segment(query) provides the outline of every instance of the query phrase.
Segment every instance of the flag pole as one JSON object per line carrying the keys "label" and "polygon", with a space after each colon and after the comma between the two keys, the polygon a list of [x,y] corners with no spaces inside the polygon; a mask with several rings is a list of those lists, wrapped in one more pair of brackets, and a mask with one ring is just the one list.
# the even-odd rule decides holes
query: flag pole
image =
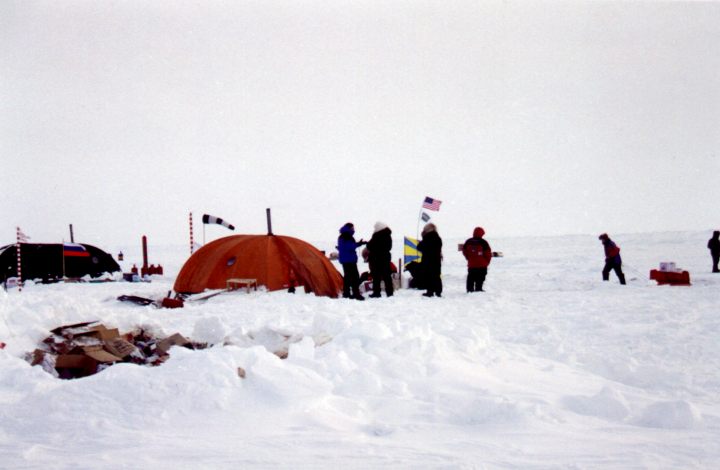
{"label": "flag pole", "polygon": [[18,290],[20,292],[22,291],[22,287],[21,256],[20,227],[16,227],[17,231],[16,233],[17,239],[16,245],[17,263]]}
{"label": "flag pole", "polygon": [[192,212],[189,212],[189,225],[190,245],[190,254],[192,255],[194,251],[193,227],[193,221]]}
{"label": "flag pole", "polygon": [[422,204],[421,207],[418,217],[418,219],[416,231],[416,240],[419,240],[419,232],[420,234],[419,228],[420,222],[422,218],[423,208]]}

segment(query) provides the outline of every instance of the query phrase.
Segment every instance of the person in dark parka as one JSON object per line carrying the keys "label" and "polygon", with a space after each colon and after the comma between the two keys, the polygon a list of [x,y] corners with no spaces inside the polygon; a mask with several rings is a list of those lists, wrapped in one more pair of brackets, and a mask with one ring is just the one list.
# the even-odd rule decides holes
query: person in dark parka
{"label": "person in dark parka", "polygon": [[622,271],[622,261],[620,255],[620,249],[609,237],[605,232],[598,237],[601,240],[604,247],[605,257],[605,265],[602,272],[603,280],[608,282],[610,270],[614,270],[621,284],[625,285],[626,283],[624,274]]}
{"label": "person in dark parka", "polygon": [[713,273],[717,273],[720,272],[718,265],[720,261],[720,231],[714,231],[713,236],[708,242],[707,246],[710,251],[713,265],[712,270]]}
{"label": "person in dark parka", "polygon": [[356,249],[366,243],[364,240],[356,242],[354,238],[355,229],[352,223],[348,222],[339,229],[340,234],[338,238],[338,259],[343,268],[343,298],[353,298],[359,300],[365,300],[359,290],[360,280],[357,265],[358,257]]}
{"label": "person in dark parka", "polygon": [[381,283],[384,282],[387,297],[393,296],[394,290],[391,273],[391,265],[392,233],[389,227],[385,224],[381,222],[377,222],[374,227],[374,232],[367,244],[370,273],[372,278],[373,292],[370,296],[372,298],[377,298],[381,296]]}
{"label": "person in dark parka", "polygon": [[441,276],[442,248],[442,240],[437,231],[437,227],[432,223],[427,223],[423,229],[422,234],[422,240],[418,243],[417,248],[422,254],[421,264],[426,278],[427,291],[422,295],[428,297],[436,296],[440,298],[443,290]]}
{"label": "person in dark parka", "polygon": [[467,261],[468,267],[468,272],[466,284],[467,293],[479,291],[483,291],[483,285],[486,278],[488,267],[492,259],[492,252],[488,242],[483,237],[486,231],[481,227],[476,227],[473,233],[473,237],[465,241],[462,252]]}

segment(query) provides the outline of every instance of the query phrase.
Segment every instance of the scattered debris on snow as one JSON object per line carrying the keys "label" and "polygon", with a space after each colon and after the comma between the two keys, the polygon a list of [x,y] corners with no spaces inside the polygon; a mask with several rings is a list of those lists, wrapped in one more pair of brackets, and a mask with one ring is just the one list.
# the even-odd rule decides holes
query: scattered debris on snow
{"label": "scattered debris on snow", "polygon": [[160,365],[168,359],[171,346],[180,346],[192,349],[204,349],[208,344],[193,342],[177,333],[165,338],[158,338],[143,327],[121,335],[117,328],[109,328],[98,322],[85,322],[60,327],[50,330],[52,334],[45,339],[40,347],[27,356],[27,360],[33,365],[39,365],[50,374],[63,379],[81,378],[94,374],[116,363],[122,362],[153,366]]}

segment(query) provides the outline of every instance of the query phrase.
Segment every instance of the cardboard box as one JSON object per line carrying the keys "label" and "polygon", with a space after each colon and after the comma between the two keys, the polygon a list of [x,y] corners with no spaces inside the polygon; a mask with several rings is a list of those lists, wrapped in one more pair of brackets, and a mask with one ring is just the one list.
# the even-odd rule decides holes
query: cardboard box
{"label": "cardboard box", "polygon": [[137,347],[131,343],[119,337],[118,338],[114,338],[104,343],[105,349],[112,354],[120,358],[124,358],[128,356],[137,351]]}
{"label": "cardboard box", "polygon": [[83,354],[63,354],[57,356],[56,361],[56,368],[67,368],[74,369],[85,368],[88,364],[92,363],[97,364],[97,362],[91,358]]}
{"label": "cardboard box", "polygon": [[86,336],[96,338],[102,341],[108,340],[119,336],[119,332],[118,328],[108,329],[102,324],[98,324],[96,320],[91,322],[87,322],[63,326],[51,330],[52,333],[70,339]]}
{"label": "cardboard box", "polygon": [[122,358],[114,355],[107,351],[101,346],[87,346],[82,348],[82,351],[89,357],[95,360],[100,363],[109,363],[118,362],[122,360]]}
{"label": "cardboard box", "polygon": [[661,272],[677,272],[676,265],[674,262],[660,262],[660,263],[659,267]]}
{"label": "cardboard box", "polygon": [[60,378],[64,379],[79,378],[95,374],[97,370],[98,362],[90,357],[83,354],[64,354],[58,356],[56,359],[55,368]]}
{"label": "cardboard box", "polygon": [[98,323],[97,321],[92,321],[88,322],[85,322],[60,326],[50,331],[56,335],[61,335],[65,331],[71,331],[77,329],[83,328],[93,324]]}
{"label": "cardboard box", "polygon": [[107,341],[111,340],[120,336],[119,330],[116,328],[111,329],[107,329],[103,324],[90,328],[89,334],[98,338],[103,341]]}

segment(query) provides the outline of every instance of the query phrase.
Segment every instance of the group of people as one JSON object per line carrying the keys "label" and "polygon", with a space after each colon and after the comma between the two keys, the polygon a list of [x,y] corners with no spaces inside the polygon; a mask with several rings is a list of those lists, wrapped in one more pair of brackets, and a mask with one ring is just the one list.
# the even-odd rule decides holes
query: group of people
{"label": "group of people", "polygon": [[357,250],[360,246],[367,245],[369,266],[372,279],[373,291],[370,297],[376,298],[381,296],[381,287],[384,282],[387,297],[393,296],[394,291],[391,268],[392,231],[386,224],[379,222],[375,223],[373,235],[368,242],[363,239],[356,241],[354,237],[355,232],[354,225],[350,221],[340,228],[337,247],[338,251],[338,259],[343,268],[343,297],[361,300],[365,300],[360,291],[360,276],[357,266],[358,259]]}
{"label": "group of people", "polygon": [[[602,233],[599,237],[604,247],[605,255],[605,265],[602,272],[604,282],[608,281],[609,277],[610,271],[614,271],[622,285],[626,284],[625,276],[622,270],[622,261],[620,255],[620,249],[609,237],[606,233]],[[710,251],[712,262],[712,273],[720,273],[719,265],[720,261],[720,231],[714,231],[712,238],[708,240],[707,247]]]}
{"label": "group of people", "polygon": [[[374,232],[369,241],[356,241],[354,237],[355,232],[353,224],[349,222],[340,228],[340,235],[338,239],[338,256],[344,273],[343,297],[365,300],[360,291],[360,277],[357,266],[358,258],[356,250],[359,246],[367,245],[370,274],[372,281],[372,298],[380,298],[383,283],[387,297],[392,296],[394,292],[391,269],[392,232],[386,224],[378,221],[374,227]],[[422,238],[416,247],[422,254],[421,265],[426,292],[422,295],[428,297],[441,297],[443,289],[441,275],[442,253],[442,240],[434,223],[427,223],[422,230]],[[473,236],[465,241],[462,247],[462,252],[467,261],[466,291],[469,293],[482,291],[492,257],[492,252],[489,244],[484,238],[485,232],[482,227],[476,227],[473,232]],[[626,279],[623,272],[619,246],[604,232],[598,237],[604,248],[605,262],[602,272],[602,279],[608,282],[611,270],[615,272],[620,284],[625,285]],[[716,273],[720,272],[720,231],[714,231],[707,245],[713,261],[712,272]]]}
{"label": "group of people", "polygon": [[[350,221],[340,228],[337,247],[338,251],[338,259],[343,268],[343,297],[360,300],[364,300],[360,287],[360,277],[357,265],[358,260],[357,249],[366,244],[372,288],[371,298],[381,297],[382,287],[384,283],[386,296],[391,297],[394,292],[391,268],[392,232],[386,224],[379,222],[375,224],[373,233],[369,241],[362,239],[356,242],[354,225]],[[443,289],[441,274],[442,254],[442,240],[434,223],[428,223],[423,227],[422,238],[416,248],[423,254],[421,263],[426,293],[421,294],[426,297],[441,297]],[[467,292],[481,291],[487,274],[487,269],[493,255],[488,243],[483,237],[485,233],[481,226],[474,229],[473,236],[464,243],[462,252],[468,262]]]}

